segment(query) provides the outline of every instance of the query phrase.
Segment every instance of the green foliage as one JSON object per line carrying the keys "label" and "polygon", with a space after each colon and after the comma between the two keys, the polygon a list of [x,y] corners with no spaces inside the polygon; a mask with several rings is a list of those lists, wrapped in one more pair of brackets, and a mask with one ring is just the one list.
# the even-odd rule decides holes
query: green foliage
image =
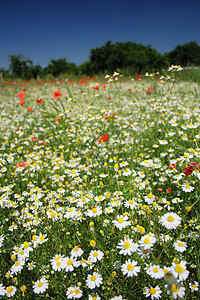
{"label": "green foliage", "polygon": [[169,64],[178,64],[184,67],[193,65],[198,66],[200,65],[200,46],[195,42],[192,41],[183,45],[179,45],[173,50],[167,54],[167,57]]}
{"label": "green foliage", "polygon": [[[84,62],[80,66],[76,66],[76,64],[67,62],[66,58],[51,59],[47,67],[43,68],[39,65],[34,66],[31,60],[23,57],[22,55],[9,55],[10,63],[10,75],[7,70],[1,69],[3,73],[3,76],[14,78],[30,79],[35,78],[39,75],[46,78],[46,76],[55,77],[64,74],[68,74],[71,76],[84,74],[89,76],[99,74],[111,73],[117,70],[126,70],[125,74],[143,74],[149,72],[161,71],[171,65],[181,65],[182,67],[191,66],[200,66],[200,46],[195,42],[190,42],[183,45],[179,45],[170,52],[163,55],[159,53],[149,45],[145,47],[142,43],[129,42],[120,42],[112,43],[111,41],[107,41],[103,46],[91,49],[90,54],[89,61]],[[196,78],[194,82],[199,82]]]}
{"label": "green foliage", "polygon": [[24,58],[22,55],[10,55],[9,57],[10,61],[10,65],[9,67],[11,72],[11,76],[14,78],[19,78],[26,79],[37,78],[37,77],[40,73],[42,69],[43,68],[39,65],[34,66],[32,65],[32,61],[29,59]]}
{"label": "green foliage", "polygon": [[77,68],[75,64],[73,63],[68,63],[66,60],[66,58],[60,58],[58,59],[51,59],[51,61],[45,69],[44,67],[43,74],[44,75],[51,74],[56,77],[57,76],[63,73],[76,74],[77,72]]}
{"label": "green foliage", "polygon": [[112,45],[111,41],[107,41],[105,45],[99,48],[91,49],[91,53],[90,58],[91,68],[94,73],[103,72],[112,72],[118,68],[128,68],[134,73],[144,73],[147,69],[151,71],[155,69],[159,69],[162,67],[166,66],[165,59],[156,50],[151,48],[151,46],[144,46],[144,45],[131,42],[124,42],[126,43],[118,42]]}

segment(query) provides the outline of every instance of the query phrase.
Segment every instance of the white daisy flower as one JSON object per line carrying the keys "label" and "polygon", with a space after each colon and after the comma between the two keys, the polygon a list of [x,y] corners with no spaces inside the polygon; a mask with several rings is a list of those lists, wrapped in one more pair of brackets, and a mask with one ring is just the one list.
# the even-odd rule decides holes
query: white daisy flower
{"label": "white daisy flower", "polygon": [[83,294],[82,290],[80,290],[80,288],[76,286],[72,286],[74,287],[69,287],[66,293],[67,299],[76,299],[81,298]]}
{"label": "white daisy flower", "polygon": [[120,231],[124,228],[130,225],[130,222],[128,220],[128,216],[118,215],[117,216],[117,220],[112,221],[112,222]]}
{"label": "white daisy flower", "polygon": [[170,289],[170,290],[167,291],[168,294],[172,294],[171,295],[173,299],[182,298],[185,296],[185,287],[180,286],[176,284],[173,284]]}
{"label": "white daisy flower", "polygon": [[164,277],[164,272],[162,268],[161,269],[159,265],[153,265],[151,266],[146,268],[146,271],[147,273],[151,278],[160,279]]}
{"label": "white daisy flower", "polygon": [[36,281],[33,286],[34,293],[39,294],[43,293],[44,292],[48,289],[48,282],[43,276],[41,279]]}
{"label": "white daisy flower", "polygon": [[0,296],[4,296],[5,295],[7,291],[5,287],[4,288],[3,284],[0,284]]}
{"label": "white daisy flower", "polygon": [[173,245],[174,247],[177,251],[182,253],[183,252],[186,250],[187,246],[187,244],[186,243],[179,240],[176,242],[175,241]]}
{"label": "white daisy flower", "polygon": [[98,216],[102,214],[102,210],[101,207],[97,206],[93,207],[92,209],[88,209],[87,213],[86,214],[90,217],[94,217]]}
{"label": "white daisy flower", "polygon": [[63,260],[62,268],[65,269],[66,272],[70,271],[69,272],[73,271],[76,263],[76,260],[72,257],[68,258],[70,257],[64,257]]}
{"label": "white daisy flower", "polygon": [[9,298],[14,296],[17,289],[15,288],[17,287],[11,286],[10,286],[6,288],[6,296]]}
{"label": "white daisy flower", "polygon": [[127,239],[121,240],[118,244],[116,248],[121,249],[119,253],[120,254],[126,255],[130,255],[134,252],[136,252],[138,248],[138,244],[133,242],[133,240],[128,238]]}
{"label": "white daisy flower", "polygon": [[198,282],[194,281],[194,283],[189,283],[190,289],[193,291],[198,291],[198,284],[199,286]]}
{"label": "white daisy flower", "polygon": [[172,271],[175,278],[178,278],[178,280],[182,281],[187,279],[189,275],[189,271],[187,270],[186,269],[186,261],[180,261],[182,262],[178,263],[173,262],[172,265]]}
{"label": "white daisy flower", "polygon": [[155,235],[150,233],[151,234],[148,234],[144,236],[143,235],[139,241],[140,246],[144,249],[147,250],[153,247],[156,241]]}
{"label": "white daisy flower", "polygon": [[136,209],[138,207],[138,203],[133,199],[130,200],[125,202],[124,205],[126,207],[132,209]]}
{"label": "white daisy flower", "polygon": [[189,183],[187,183],[182,186],[182,190],[185,192],[192,192],[194,189],[194,187],[190,186]]}
{"label": "white daisy flower", "polygon": [[83,253],[83,251],[80,247],[76,246],[72,249],[71,254],[73,257],[80,257]]}
{"label": "white daisy flower", "polygon": [[92,293],[92,295],[89,295],[89,296],[88,300],[101,300],[100,296],[96,293]]}
{"label": "white daisy flower", "polygon": [[2,247],[4,239],[5,238],[4,235],[0,235],[0,247]]}
{"label": "white daisy flower", "polygon": [[148,194],[148,195],[144,197],[146,203],[147,202],[148,204],[152,204],[154,202],[155,198],[155,196],[151,193]]}
{"label": "white daisy flower", "polygon": [[16,261],[13,266],[12,266],[10,271],[12,274],[16,274],[23,269],[24,263],[25,265],[25,260],[18,260],[20,261]]}
{"label": "white daisy flower", "polygon": [[42,235],[41,232],[38,237],[37,237],[35,242],[37,243],[35,244],[42,244],[48,240],[49,239],[45,237],[47,237],[47,234]]}
{"label": "white daisy flower", "polygon": [[161,217],[160,222],[162,225],[163,226],[167,228],[168,229],[175,229],[181,224],[181,220],[180,215],[179,217],[176,213],[170,212],[168,213],[167,213],[163,216]]}
{"label": "white daisy flower", "polygon": [[104,255],[105,254],[101,251],[99,250],[95,251],[97,250],[92,250],[89,255],[89,258],[88,258],[91,262],[96,263],[98,261],[102,260],[102,259]]}
{"label": "white daisy flower", "polygon": [[94,273],[91,276],[90,273],[87,277],[86,284],[88,288],[93,289],[96,287],[99,287],[102,283],[103,279],[101,275],[96,272],[92,272]]}
{"label": "white daisy flower", "polygon": [[63,268],[62,264],[63,262],[63,257],[60,255],[56,255],[50,260],[51,264],[51,265],[54,271],[61,271]]}
{"label": "white daisy flower", "polygon": [[126,263],[121,266],[121,269],[123,273],[123,275],[127,275],[127,277],[138,276],[138,274],[140,271],[140,266],[137,266],[137,261],[132,260],[131,262],[131,259],[127,259],[129,260],[125,262]]}
{"label": "white daisy flower", "polygon": [[158,285],[155,287],[147,288],[146,287],[144,292],[143,294],[147,297],[151,296],[151,298],[152,300],[161,298],[161,294],[162,292],[159,287]]}
{"label": "white daisy flower", "polygon": [[114,211],[112,207],[108,206],[110,207],[105,208],[104,212],[107,214],[109,214],[113,212]]}

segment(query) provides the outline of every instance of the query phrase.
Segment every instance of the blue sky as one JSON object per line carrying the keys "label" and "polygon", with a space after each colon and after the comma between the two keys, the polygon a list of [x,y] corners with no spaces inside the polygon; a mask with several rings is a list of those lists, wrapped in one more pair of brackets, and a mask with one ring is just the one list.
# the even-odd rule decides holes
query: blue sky
{"label": "blue sky", "polygon": [[200,45],[200,0],[184,0],[164,1],[150,0],[146,1],[124,0],[106,0],[81,1],[71,0],[36,0],[32,1],[24,0],[14,0],[6,1],[0,0],[0,35],[1,39],[0,48],[0,67],[8,68],[9,64],[8,55],[21,54],[26,58],[30,58],[34,65],[39,64],[43,67],[47,66],[51,58],[61,58],[66,57],[67,61],[76,63],[78,65],[89,59],[90,49],[103,46],[106,41],[110,40],[114,43],[118,41],[123,42],[130,41],[150,45],[160,53],[169,52],[177,46],[191,41],[195,41]]}

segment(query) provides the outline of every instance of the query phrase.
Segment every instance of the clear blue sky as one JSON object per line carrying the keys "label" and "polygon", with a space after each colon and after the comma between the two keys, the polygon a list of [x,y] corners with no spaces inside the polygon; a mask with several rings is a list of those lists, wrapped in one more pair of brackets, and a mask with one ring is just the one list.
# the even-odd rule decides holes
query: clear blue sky
{"label": "clear blue sky", "polygon": [[73,0],[36,0],[32,1],[26,0],[0,0],[0,67],[8,68],[9,64],[8,55],[21,54],[25,57],[31,59],[34,65],[39,64],[43,67],[47,66],[51,58],[61,58],[66,57],[68,62],[73,62],[78,65],[85,61],[89,58],[91,48],[102,47],[108,39],[114,42],[123,42],[130,41],[150,45],[161,53],[168,52],[173,49],[179,44],[183,44],[192,41],[196,41],[200,46],[200,0],[170,0],[166,1],[160,0],[106,0],[79,1]]}

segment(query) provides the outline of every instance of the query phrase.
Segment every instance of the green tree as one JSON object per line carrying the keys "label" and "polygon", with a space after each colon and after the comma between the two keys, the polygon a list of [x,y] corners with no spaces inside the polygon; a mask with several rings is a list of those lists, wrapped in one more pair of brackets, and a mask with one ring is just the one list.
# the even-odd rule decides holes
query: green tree
{"label": "green tree", "polygon": [[166,54],[168,61],[169,65],[174,64],[172,65],[178,64],[176,65],[187,66],[193,66],[191,65],[199,66],[200,64],[200,47],[196,42],[192,41],[183,45],[178,45],[170,52]]}
{"label": "green tree", "polygon": [[9,57],[10,63],[9,68],[11,72],[11,75],[14,77],[22,78],[26,78],[26,74],[29,67],[32,66],[32,61],[30,59],[26,59],[21,55],[9,55]]}
{"label": "green tree", "polygon": [[51,60],[47,67],[43,70],[43,74],[45,75],[47,74],[51,74],[56,77],[57,76],[64,73],[75,74],[77,73],[77,68],[75,64],[74,63],[70,63],[66,61],[66,58],[61,58],[57,59],[51,59]]}
{"label": "green tree", "polygon": [[141,44],[130,42],[124,42],[126,43],[119,42],[112,44],[109,40],[105,45],[99,48],[91,49],[91,53],[90,58],[91,69],[94,73],[103,72],[112,72],[119,68],[120,69],[124,69],[124,68],[128,69],[133,73],[141,73],[143,72],[157,70],[165,66],[165,61],[164,57],[155,50],[150,47],[152,46],[145,46]]}

